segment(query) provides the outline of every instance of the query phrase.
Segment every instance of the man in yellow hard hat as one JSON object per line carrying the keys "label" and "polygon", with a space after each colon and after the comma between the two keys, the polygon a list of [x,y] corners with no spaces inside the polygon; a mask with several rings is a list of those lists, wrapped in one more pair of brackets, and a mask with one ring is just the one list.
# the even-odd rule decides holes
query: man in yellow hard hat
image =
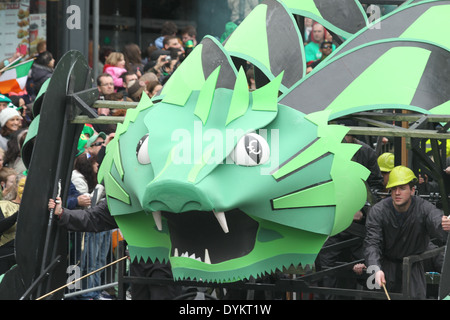
{"label": "man in yellow hard hat", "polygon": [[386,152],[382,154],[377,158],[377,162],[381,172],[381,174],[383,178],[383,185],[386,186],[388,182],[390,172],[391,172],[395,165],[395,158],[393,153]]}
{"label": "man in yellow hard hat", "polygon": [[[442,211],[429,202],[415,195],[415,184],[418,180],[412,170],[404,166],[396,166],[390,173],[387,187],[392,197],[387,197],[373,206],[367,216],[365,246],[364,253],[366,266],[376,270],[375,277],[375,285],[381,286],[386,285],[387,291],[402,293],[402,265],[404,257],[421,254],[426,250],[432,236],[445,241],[447,237],[446,231],[450,231],[450,219],[443,215]],[[414,263],[411,268],[410,291],[412,299],[426,299],[426,287],[425,274],[422,263]]]}

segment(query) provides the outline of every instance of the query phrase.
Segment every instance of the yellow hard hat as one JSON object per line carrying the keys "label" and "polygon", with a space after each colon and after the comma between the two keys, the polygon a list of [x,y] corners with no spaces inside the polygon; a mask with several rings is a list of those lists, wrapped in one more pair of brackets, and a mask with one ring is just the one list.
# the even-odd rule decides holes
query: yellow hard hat
{"label": "yellow hard hat", "polygon": [[[429,138],[426,142],[426,146],[425,150],[427,154],[428,153],[432,151],[431,145],[431,141]],[[450,157],[450,139],[447,139],[446,142],[446,157]],[[438,139],[438,143],[439,147],[441,145],[441,141],[439,140]]]}
{"label": "yellow hard hat", "polygon": [[378,158],[377,161],[381,172],[391,172],[394,167],[394,154],[386,152],[386,153],[381,154]]}
{"label": "yellow hard hat", "polygon": [[396,186],[403,185],[407,184],[411,182],[415,182],[418,180],[412,170],[404,166],[395,166],[390,173],[388,183],[386,187],[388,189]]}

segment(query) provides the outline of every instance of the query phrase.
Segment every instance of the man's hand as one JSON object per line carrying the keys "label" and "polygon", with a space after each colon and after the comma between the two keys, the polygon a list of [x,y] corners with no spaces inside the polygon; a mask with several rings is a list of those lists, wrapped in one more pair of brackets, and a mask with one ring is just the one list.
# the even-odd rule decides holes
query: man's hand
{"label": "man's hand", "polygon": [[365,264],[361,263],[360,263],[353,265],[353,270],[357,275],[361,275],[366,268]]}
{"label": "man's hand", "polygon": [[115,133],[110,133],[107,137],[105,141],[105,147],[110,141],[111,143],[111,140],[115,137]]}
{"label": "man's hand", "polygon": [[450,166],[449,166],[443,171],[447,174],[450,175]]}
{"label": "man's hand", "polygon": [[78,205],[82,207],[87,207],[91,205],[91,199],[89,195],[85,194],[78,196],[77,199]]}
{"label": "man's hand", "polygon": [[62,212],[61,199],[60,197],[56,197],[56,201],[52,199],[49,199],[48,205],[48,209],[50,210],[54,209],[54,214],[58,216],[61,216]]}
{"label": "man's hand", "polygon": [[160,55],[157,59],[156,61],[155,70],[159,70],[158,71],[164,66],[167,65],[170,61],[171,60],[166,60],[167,55]]}
{"label": "man's hand", "polygon": [[377,284],[381,287],[386,284],[385,275],[383,271],[381,270],[380,270],[376,272],[375,276],[375,280],[376,284]]}
{"label": "man's hand", "polygon": [[442,215],[442,227],[444,231],[450,231],[450,221],[449,217],[444,215],[443,217]]}
{"label": "man's hand", "polygon": [[354,221],[358,221],[362,220],[363,216],[363,214],[361,210],[357,211],[354,215],[353,221],[354,219]]}

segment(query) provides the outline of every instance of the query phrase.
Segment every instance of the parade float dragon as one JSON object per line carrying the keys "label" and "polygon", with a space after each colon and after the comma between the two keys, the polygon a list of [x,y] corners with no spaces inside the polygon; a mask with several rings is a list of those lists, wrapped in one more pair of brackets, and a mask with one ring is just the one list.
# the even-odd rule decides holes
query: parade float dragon
{"label": "parade float dragon", "polygon": [[[447,30],[450,1],[407,1],[392,13],[370,24],[359,1],[266,1],[257,6],[223,44],[208,36],[193,50],[166,83],[160,95],[151,100],[144,94],[136,109],[130,109],[109,145],[99,173],[106,189],[109,209],[124,235],[132,258],[170,262],[174,278],[211,282],[232,282],[256,277],[291,266],[312,264],[327,238],[346,229],[367,198],[366,180],[369,170],[351,160],[359,146],[341,142],[350,128],[329,123],[337,118],[362,111],[389,109],[407,110],[425,114],[447,114],[449,109],[450,59],[450,40],[441,34]],[[30,166],[17,226],[16,251],[17,265],[3,276],[0,286],[0,298],[19,298],[25,296],[52,266],[52,262],[64,259],[65,232],[57,227],[47,209],[47,199],[57,194],[57,180],[63,179],[63,199],[67,188],[71,166],[81,128],[69,121],[80,113],[95,117],[90,107],[96,98],[90,71],[83,57],[78,52],[69,52],[59,63],[53,77],[33,108],[37,119],[24,147],[24,160]],[[342,45],[307,75],[302,38],[296,17],[308,17],[323,24]],[[249,91],[244,69],[248,61],[258,72],[257,90]],[[55,267],[43,291],[65,282],[64,268]],[[47,198],[41,190],[49,190]]]}

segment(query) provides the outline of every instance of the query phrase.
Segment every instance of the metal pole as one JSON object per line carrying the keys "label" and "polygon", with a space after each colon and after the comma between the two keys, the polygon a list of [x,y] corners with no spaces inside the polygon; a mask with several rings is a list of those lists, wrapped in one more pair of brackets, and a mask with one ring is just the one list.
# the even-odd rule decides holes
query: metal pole
{"label": "metal pole", "polygon": [[98,66],[99,54],[99,6],[100,8],[99,0],[94,0],[93,5],[93,60],[92,58],[93,64],[93,73],[95,80],[99,74]]}
{"label": "metal pole", "polygon": [[59,0],[47,0],[47,26],[46,30],[47,46],[47,50],[51,52],[56,61],[59,61],[62,55],[61,52],[61,42],[62,42],[60,34],[61,34],[61,28],[57,28],[58,24],[62,22],[60,11],[61,1]]}
{"label": "metal pole", "polygon": [[136,28],[135,32],[136,36],[136,43],[140,48],[142,44],[141,34],[142,22],[142,0],[137,0],[136,3]]}

